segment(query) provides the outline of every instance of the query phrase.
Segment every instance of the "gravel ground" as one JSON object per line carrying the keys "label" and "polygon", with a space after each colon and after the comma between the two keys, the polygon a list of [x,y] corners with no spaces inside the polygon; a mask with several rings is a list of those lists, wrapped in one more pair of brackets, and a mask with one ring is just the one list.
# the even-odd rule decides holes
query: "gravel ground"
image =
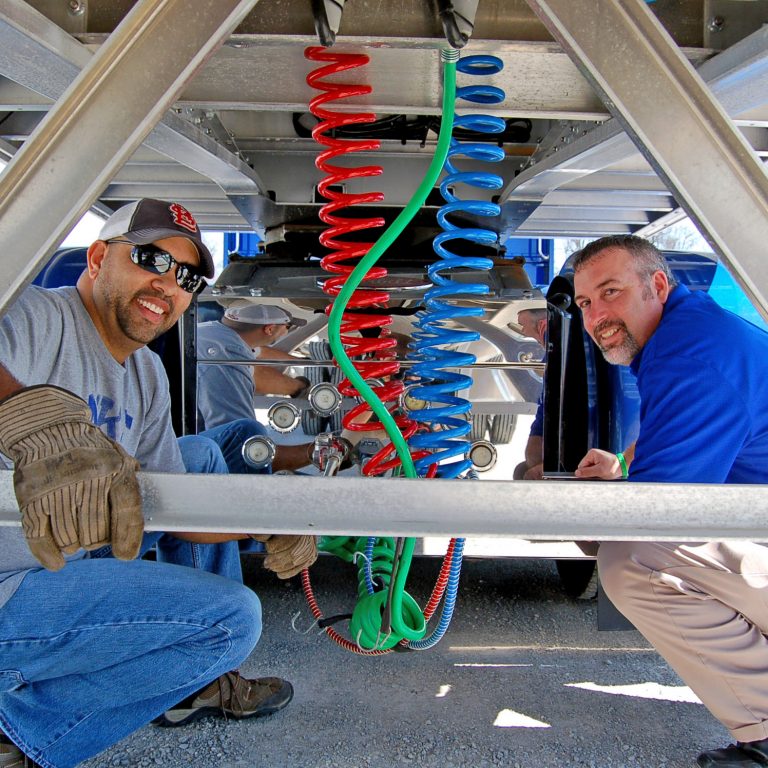
{"label": "gravel ground", "polygon": [[[577,602],[564,596],[552,560],[478,560],[465,562],[456,613],[446,637],[432,650],[366,658],[350,654],[316,632],[300,634],[291,628],[291,618],[299,611],[298,627],[306,628],[311,620],[297,579],[283,584],[261,568],[259,557],[245,559],[247,583],[260,594],[264,609],[264,635],[242,670],[251,676],[276,675],[292,680],[296,693],[291,705],[273,717],[241,722],[210,719],[179,729],[144,728],[99,757],[82,764],[88,768],[114,766],[222,768],[388,768],[392,766],[544,768],[685,768],[692,766],[699,751],[728,743],[728,735],[636,631],[597,632],[595,602]],[[352,567],[326,555],[312,570],[314,591],[326,616],[350,611],[354,604],[355,575]],[[440,562],[421,557],[414,562],[407,588],[422,605],[430,593]],[[654,697],[643,698],[617,686],[642,686]],[[337,627],[346,636],[345,623]]]}

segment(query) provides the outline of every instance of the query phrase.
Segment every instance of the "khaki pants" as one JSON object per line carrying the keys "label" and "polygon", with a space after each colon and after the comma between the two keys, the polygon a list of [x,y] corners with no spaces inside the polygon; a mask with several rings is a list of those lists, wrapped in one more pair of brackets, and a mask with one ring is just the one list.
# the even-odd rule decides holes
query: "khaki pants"
{"label": "khaki pants", "polygon": [[598,554],[598,567],[603,588],[619,610],[629,619],[738,741],[752,741],[768,738],[768,559],[768,546],[746,542],[687,544],[636,542],[602,542]]}

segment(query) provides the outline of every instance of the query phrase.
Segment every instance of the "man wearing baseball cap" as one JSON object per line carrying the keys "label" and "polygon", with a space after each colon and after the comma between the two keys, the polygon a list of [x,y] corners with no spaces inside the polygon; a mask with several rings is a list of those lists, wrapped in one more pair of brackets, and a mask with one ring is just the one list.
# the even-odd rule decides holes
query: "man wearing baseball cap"
{"label": "man wearing baseball cap", "polygon": [[[293,696],[291,683],[272,676],[248,681],[233,670],[251,653],[261,633],[261,605],[253,592],[234,580],[180,565],[135,559],[153,534],[145,535],[136,469],[184,474],[185,464],[171,425],[168,381],[159,359],[145,346],[177,322],[214,268],[193,216],[178,203],[142,199],[113,213],[87,251],[87,265],[76,285],[50,290],[28,286],[0,322],[0,451],[11,460],[23,528],[0,527],[0,667],[11,682],[0,690],[0,753],[5,765],[75,766],[157,717],[166,725],[180,725],[210,713],[239,718],[270,714],[286,706]],[[283,537],[288,545],[264,564],[285,579],[312,563],[311,547],[294,547],[310,537]],[[220,451],[214,442],[194,435],[200,457],[208,450],[209,466],[187,467],[188,471],[227,471]],[[248,535],[176,534],[172,538],[208,547],[234,544]],[[92,557],[108,547],[115,557]],[[308,555],[303,561],[291,555],[299,550]]]}
{"label": "man wearing baseball cap", "polygon": [[148,198],[143,198],[133,203],[123,206],[110,216],[101,229],[99,236],[99,241],[112,242],[122,239],[127,243],[137,245],[148,245],[165,238],[174,237],[182,237],[192,242],[197,250],[199,261],[198,273],[207,278],[212,278],[215,270],[212,257],[209,250],[202,240],[201,232],[194,217],[181,204]]}
{"label": "man wearing baseball cap", "polygon": [[311,463],[313,442],[296,445],[278,445],[271,467],[265,470],[249,467],[237,445],[233,451],[226,438],[221,438],[221,431],[266,435],[268,430],[255,419],[254,399],[259,393],[303,397],[311,384],[304,376],[292,377],[284,374],[281,367],[261,365],[205,364],[205,360],[225,360],[242,361],[264,359],[286,362],[298,359],[271,346],[293,328],[305,325],[307,321],[292,316],[287,310],[272,304],[245,303],[227,308],[221,320],[199,324],[197,331],[198,375],[198,414],[205,427],[205,433],[221,445],[230,473],[258,473],[285,470],[297,470]]}
{"label": "man wearing baseball cap", "polygon": [[[285,363],[296,359],[286,353],[275,349],[271,346],[286,335],[291,328],[305,325],[306,321],[294,317],[286,310],[276,305],[263,303],[249,303],[227,308],[221,319],[198,325],[197,340],[198,360],[214,359],[251,360],[273,360]],[[283,395],[293,397],[303,397],[309,386],[309,380],[302,376],[294,378],[283,373],[280,368],[271,366],[199,365],[198,370],[198,401],[199,411],[207,429],[240,418],[254,418],[254,396],[261,394]]]}

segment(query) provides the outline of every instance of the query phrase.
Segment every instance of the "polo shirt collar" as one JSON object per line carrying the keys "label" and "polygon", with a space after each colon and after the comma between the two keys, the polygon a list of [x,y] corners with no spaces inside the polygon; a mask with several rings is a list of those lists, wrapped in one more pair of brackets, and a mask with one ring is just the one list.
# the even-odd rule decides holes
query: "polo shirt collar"
{"label": "polo shirt collar", "polygon": [[630,363],[630,369],[633,374],[637,376],[641,363],[644,350],[652,340],[659,327],[663,324],[668,313],[670,311],[679,305],[690,293],[689,288],[679,283],[670,293],[662,311],[662,316],[659,325],[654,333],[643,348]]}

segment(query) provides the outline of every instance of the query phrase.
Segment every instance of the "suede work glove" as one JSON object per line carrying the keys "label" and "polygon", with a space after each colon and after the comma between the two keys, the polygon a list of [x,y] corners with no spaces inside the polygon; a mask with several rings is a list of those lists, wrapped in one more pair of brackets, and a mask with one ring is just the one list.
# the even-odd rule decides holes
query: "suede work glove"
{"label": "suede work glove", "polygon": [[140,465],[121,448],[92,424],[90,408],[83,400],[66,390],[51,386],[36,386],[24,389],[0,401],[0,450],[14,461],[14,486],[21,513],[24,532],[31,551],[44,567],[50,570],[58,570],[66,564],[62,553],[71,554],[82,548],[90,551],[111,543],[115,557],[132,560],[139,552],[144,526],[138,482],[135,474]]}
{"label": "suede work glove", "polygon": [[267,554],[264,561],[264,566],[275,573],[281,579],[286,579],[296,575],[313,564],[317,560],[318,554],[316,539],[314,536],[302,535],[272,534],[251,534],[252,539],[265,543]]}

